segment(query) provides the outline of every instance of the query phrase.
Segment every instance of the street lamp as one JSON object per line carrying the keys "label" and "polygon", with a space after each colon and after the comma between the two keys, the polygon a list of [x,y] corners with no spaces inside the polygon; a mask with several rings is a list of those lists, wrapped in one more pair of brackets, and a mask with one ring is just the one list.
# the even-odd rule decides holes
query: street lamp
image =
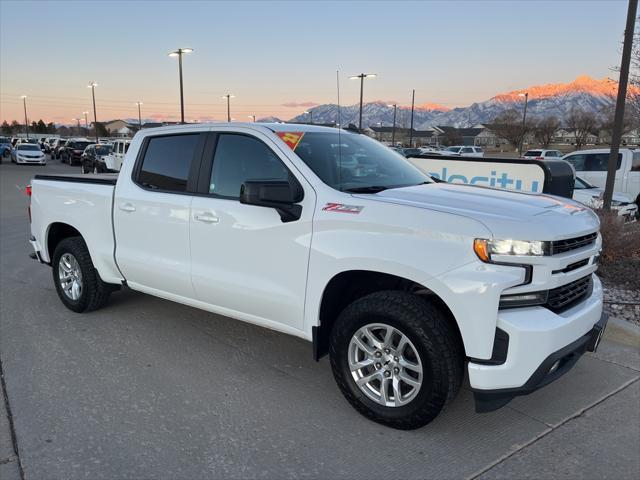
{"label": "street lamp", "polygon": [[310,118],[309,119],[309,123],[312,124],[313,124],[313,114],[312,110],[302,112],[305,114],[308,114]]}
{"label": "street lamp", "polygon": [[23,96],[19,97],[23,99],[24,112],[25,120],[25,128],[27,139],[29,139],[28,121],[27,117],[27,113],[26,100],[27,96],[25,95],[21,95]]}
{"label": "street lamp", "polygon": [[523,117],[521,138],[519,148],[519,155],[522,156],[523,145],[526,128],[526,117],[528,101],[528,92],[524,92],[526,93],[521,93],[517,95],[525,98]]}
{"label": "street lamp", "polygon": [[230,100],[231,98],[235,98],[235,96],[231,94],[227,94],[223,96],[220,98],[226,99],[227,103],[227,114],[228,122],[231,122],[230,107]]}
{"label": "street lamp", "polygon": [[254,123],[256,122],[256,115],[248,115],[248,118],[252,118]]}
{"label": "street lamp", "polygon": [[395,142],[396,124],[396,123],[397,104],[391,104],[386,106],[395,108],[394,109],[393,118],[392,137],[392,146],[395,146]]}
{"label": "street lamp", "polygon": [[94,127],[96,144],[98,144],[99,143],[97,127],[97,115],[96,111],[95,92],[95,87],[99,85],[95,82],[92,82],[86,87],[91,88],[92,92],[93,107],[94,117]]}
{"label": "street lamp", "polygon": [[84,111],[83,113],[85,121],[85,127],[87,130],[88,132],[88,113],[89,113],[88,111]]}
{"label": "street lamp", "polygon": [[139,120],[139,130],[142,130],[141,111],[141,105],[143,105],[143,103],[139,101],[135,103],[136,104],[138,108]]}
{"label": "street lamp", "polygon": [[377,122],[376,124],[379,128],[379,141],[382,142],[382,122]]}
{"label": "street lamp", "polygon": [[179,65],[179,77],[180,95],[181,117],[181,123],[184,124],[184,108],[183,85],[182,62],[183,55],[193,52],[193,48],[180,48],[167,54],[172,57],[177,56]]}
{"label": "street lamp", "polygon": [[368,74],[362,73],[358,75],[350,76],[349,79],[360,79],[360,98],[359,121],[359,130],[362,130],[362,124],[363,102],[363,92],[364,78],[374,78],[378,75],[374,74]]}

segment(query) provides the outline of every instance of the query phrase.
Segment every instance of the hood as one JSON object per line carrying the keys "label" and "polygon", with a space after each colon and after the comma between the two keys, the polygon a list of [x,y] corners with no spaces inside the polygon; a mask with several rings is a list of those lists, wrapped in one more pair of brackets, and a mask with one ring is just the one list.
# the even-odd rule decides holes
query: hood
{"label": "hood", "polygon": [[590,209],[575,201],[559,197],[541,194],[528,194],[468,185],[443,183],[433,183],[423,185],[385,190],[373,195],[365,195],[368,199],[439,211],[468,217],[481,222],[492,232],[495,238],[502,238],[526,240],[546,240],[550,241],[578,236],[593,232],[598,229],[599,221],[597,217]]}

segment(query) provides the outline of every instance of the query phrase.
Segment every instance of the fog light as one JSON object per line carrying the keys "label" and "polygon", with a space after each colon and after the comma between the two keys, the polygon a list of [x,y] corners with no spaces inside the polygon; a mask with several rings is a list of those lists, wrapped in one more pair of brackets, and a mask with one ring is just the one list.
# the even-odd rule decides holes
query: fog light
{"label": "fog light", "polygon": [[499,309],[529,306],[546,304],[548,291],[541,291],[539,292],[532,292],[517,294],[502,295],[500,298]]}

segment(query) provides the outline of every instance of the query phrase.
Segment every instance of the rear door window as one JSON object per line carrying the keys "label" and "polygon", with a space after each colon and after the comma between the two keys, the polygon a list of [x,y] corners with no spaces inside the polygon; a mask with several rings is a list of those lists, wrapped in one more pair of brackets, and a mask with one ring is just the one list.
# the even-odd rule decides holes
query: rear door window
{"label": "rear door window", "polygon": [[[152,137],[147,142],[137,178],[137,183],[146,188],[175,192],[186,192],[190,170],[198,147],[200,136],[198,133]],[[123,147],[121,142],[119,148]]]}

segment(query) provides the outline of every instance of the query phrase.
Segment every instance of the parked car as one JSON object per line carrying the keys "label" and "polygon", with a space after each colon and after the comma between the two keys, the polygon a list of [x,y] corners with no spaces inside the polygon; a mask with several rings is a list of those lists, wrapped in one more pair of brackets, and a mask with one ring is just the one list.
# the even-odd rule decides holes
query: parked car
{"label": "parked car", "polygon": [[402,152],[402,153],[405,157],[409,157],[418,155],[422,154],[421,150],[418,148],[404,148]]}
{"label": "parked car", "polygon": [[529,150],[524,153],[521,158],[526,159],[531,159],[542,160],[551,158],[556,159],[561,158],[563,155],[561,151],[555,150],[540,149],[538,150]]}
{"label": "parked car", "polygon": [[50,152],[52,160],[53,159],[59,159],[60,157],[61,149],[63,149],[67,141],[66,139],[59,138],[55,140],[51,148],[51,152]]}
{"label": "parked car", "polygon": [[46,165],[46,159],[45,155],[40,148],[38,144],[26,143],[18,143],[12,152],[11,161],[18,164],[35,164]]}
{"label": "parked car", "polygon": [[607,321],[602,312],[602,286],[595,273],[601,244],[598,217],[589,209],[569,199],[436,182],[376,141],[358,133],[310,125],[228,123],[161,127],[138,132],[118,175],[103,175],[97,180],[88,175],[36,176],[29,190],[33,257],[53,268],[53,281],[61,302],[74,313],[100,309],[119,285],[294,335],[312,342],[314,359],[329,354],[334,375],[346,399],[367,418],[396,428],[409,429],[427,425],[458,394],[466,368],[478,411],[494,411],[514,397],[538,389],[568,372],[583,352],[596,350]]}
{"label": "parked car", "polygon": [[71,139],[67,141],[64,147],[60,153],[60,158],[63,163],[67,163],[72,166],[76,164],[81,164],[82,160],[81,158],[83,153],[87,146],[91,145],[93,143],[86,139]]}
{"label": "parked car", "polygon": [[[563,159],[571,163],[579,177],[591,184],[603,188],[605,187],[610,149],[593,149],[591,150],[582,150],[574,152],[564,156]],[[638,205],[640,205],[640,150],[634,150],[623,148],[619,150],[614,187],[614,191],[623,193],[629,196]]]}
{"label": "parked car", "polygon": [[0,137],[0,157],[5,158],[10,156],[11,154],[12,147],[11,140],[9,137]]}
{"label": "parked car", "polygon": [[[603,204],[604,188],[597,187],[576,176],[575,181],[573,199],[592,208],[602,208]],[[628,195],[620,192],[614,192],[612,199],[612,209],[616,210],[619,216],[623,216],[626,221],[632,221],[638,219],[638,207]]]}
{"label": "parked car", "polygon": [[82,155],[81,162],[81,170],[83,174],[90,173],[107,173],[118,172],[115,170],[108,168],[105,162],[105,157],[111,154],[114,145],[106,144],[92,144],[87,147]]}
{"label": "parked car", "polygon": [[484,157],[484,152],[481,147],[465,146],[452,146],[447,148],[441,152],[444,155],[458,156],[469,157]]}
{"label": "parked car", "polygon": [[43,142],[45,154],[46,152],[50,154],[53,146],[55,142],[59,137],[46,137],[44,143]]}

